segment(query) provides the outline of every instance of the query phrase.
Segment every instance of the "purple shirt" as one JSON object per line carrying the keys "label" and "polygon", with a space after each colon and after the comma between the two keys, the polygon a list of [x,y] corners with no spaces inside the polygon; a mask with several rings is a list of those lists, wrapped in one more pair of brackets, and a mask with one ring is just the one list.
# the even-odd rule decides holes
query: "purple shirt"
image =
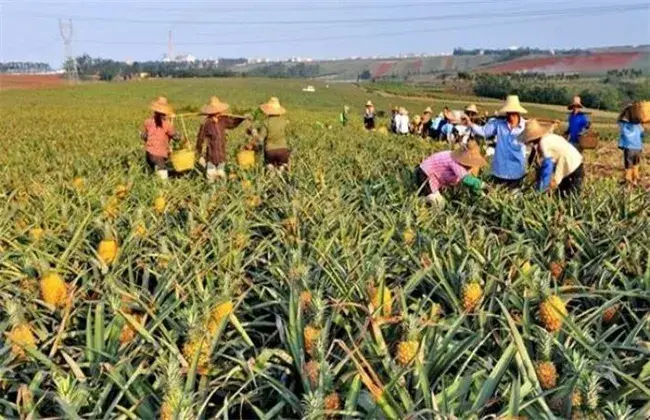
{"label": "purple shirt", "polygon": [[435,192],[444,187],[450,185],[456,185],[469,173],[466,169],[451,158],[451,151],[443,151],[432,155],[427,158],[420,164],[420,168],[426,173],[429,178],[429,184],[432,192]]}

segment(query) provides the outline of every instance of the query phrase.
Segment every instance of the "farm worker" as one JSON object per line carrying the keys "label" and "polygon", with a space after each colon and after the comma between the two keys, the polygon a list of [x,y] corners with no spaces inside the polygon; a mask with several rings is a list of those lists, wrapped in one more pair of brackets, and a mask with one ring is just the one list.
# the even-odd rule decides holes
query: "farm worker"
{"label": "farm worker", "polygon": [[343,108],[343,110],[339,117],[339,120],[342,126],[347,126],[349,119],[349,106],[345,105]]}
{"label": "farm worker", "polygon": [[396,133],[400,135],[405,135],[409,134],[409,120],[408,111],[404,107],[400,107],[399,112],[395,119],[396,123]]}
{"label": "farm worker", "polygon": [[509,95],[498,114],[505,115],[505,119],[497,118],[490,120],[485,126],[481,127],[465,117],[465,122],[475,134],[487,138],[496,136],[496,146],[492,163],[492,178],[495,183],[503,185],[509,188],[517,188],[522,185],[525,174],[526,163],[525,154],[525,145],[520,141],[519,137],[525,128],[526,122],[520,115],[528,113],[526,109],[521,106],[517,95]]}
{"label": "farm worker", "polygon": [[370,100],[369,99],[366,103],[365,107],[364,116],[364,125],[365,129],[370,131],[375,129],[375,110],[374,106]]}
{"label": "farm worker", "polygon": [[422,129],[422,123],[421,116],[419,115],[415,115],[412,120],[409,127],[409,132],[413,135],[421,135]]}
{"label": "farm worker", "polygon": [[478,118],[479,112],[475,104],[469,104],[469,105],[465,107],[464,112],[467,117],[472,121],[477,122]]}
{"label": "farm worker", "polygon": [[583,161],[582,156],[575,146],[567,141],[562,136],[552,133],[550,127],[545,127],[535,119],[530,119],[521,137],[524,143],[532,146],[540,167],[538,174],[537,187],[539,191],[556,190],[562,197],[572,193],[579,194],[581,189],[584,177]]}
{"label": "farm worker", "polygon": [[141,139],[145,141],[146,161],[151,168],[162,179],[168,179],[168,173],[166,166],[169,154],[170,145],[169,144],[170,140],[180,140],[180,136],[176,131],[168,119],[169,115],[173,115],[173,110],[165,97],[160,97],[149,105],[149,109],[153,111],[153,116],[145,120],[141,134]]}
{"label": "farm worker", "polygon": [[432,120],[432,115],[433,111],[432,111],[431,107],[427,107],[423,112],[422,117],[421,132],[422,138],[426,138],[432,135],[432,133],[436,127],[434,127],[434,123]]}
{"label": "farm worker", "polygon": [[[243,117],[224,115],[223,113],[228,110],[229,104],[220,101],[219,98],[212,96],[208,103],[201,108],[201,114],[207,116],[198,131],[196,149],[197,155],[206,160],[206,177],[209,182],[213,182],[219,178],[225,178],[226,146],[226,130],[233,129],[239,126],[242,122],[251,117]],[[206,158],[203,158],[203,144],[207,143]]]}
{"label": "farm worker", "polygon": [[393,106],[391,112],[391,122],[390,129],[392,133],[397,133],[397,118],[399,114],[399,107],[395,106]]}
{"label": "farm worker", "polygon": [[445,187],[461,184],[466,186],[476,192],[486,188],[485,184],[477,177],[481,167],[485,166],[487,162],[481,154],[477,141],[471,140],[466,145],[453,151],[444,151],[433,154],[416,167],[414,175],[419,191],[419,195],[425,197],[427,201],[438,207],[445,207],[445,198],[440,194],[440,190]]}
{"label": "farm worker", "polygon": [[637,185],[640,178],[639,168],[643,148],[644,126],[633,119],[630,105],[623,109],[618,118],[618,125],[620,130],[620,134],[618,147],[623,151],[623,157],[625,170],[623,182],[631,185]]}
{"label": "farm worker", "polygon": [[582,151],[580,145],[580,138],[590,126],[590,121],[586,113],[583,112],[583,107],[580,96],[574,96],[572,102],[568,107],[570,113],[568,119],[568,127],[565,135],[567,135],[570,143],[577,147],[579,151]]}
{"label": "farm worker", "polygon": [[265,121],[259,130],[258,138],[263,142],[264,150],[265,165],[270,169],[275,168],[282,170],[287,169],[289,164],[290,152],[286,138],[286,129],[288,122],[284,116],[286,109],[282,107],[277,97],[271,97],[268,102],[262,104],[258,107],[267,117]]}

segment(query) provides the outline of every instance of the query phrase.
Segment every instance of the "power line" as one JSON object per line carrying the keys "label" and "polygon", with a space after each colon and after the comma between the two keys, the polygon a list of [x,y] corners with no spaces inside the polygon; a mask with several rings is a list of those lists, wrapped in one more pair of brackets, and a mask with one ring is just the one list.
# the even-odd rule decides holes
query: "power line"
{"label": "power line", "polygon": [[[263,21],[235,20],[210,21],[204,20],[154,20],[123,18],[111,18],[96,16],[71,16],[74,20],[87,21],[121,23],[166,25],[186,25],[193,26],[197,25],[244,26],[277,25],[315,25],[352,24],[357,25],[365,23],[388,23],[425,22],[440,20],[465,19],[469,20],[486,19],[503,16],[503,11],[484,13],[480,15],[466,13],[409,17],[401,17],[328,20],[282,20],[278,21],[272,20]],[[557,16],[565,14],[584,16],[594,13],[603,12],[624,12],[650,9],[650,3],[638,3],[636,4],[621,4],[610,6],[599,6],[572,8],[520,11],[508,12],[509,17],[528,17]],[[37,12],[28,13],[31,17],[51,18],[57,16],[50,14]]]}
{"label": "power line", "polygon": [[[430,29],[422,29],[386,32],[348,35],[339,35],[320,37],[285,38],[279,39],[248,40],[231,42],[199,42],[177,43],[175,45],[184,46],[230,46],[257,45],[281,43],[296,43],[341,40],[359,38],[371,38],[400,36],[412,34],[418,34],[442,32],[467,29],[467,25],[457,25],[453,26],[438,27]],[[533,17],[523,19],[510,16],[506,19],[498,20],[492,20],[488,22],[476,24],[472,24],[472,28],[491,27],[501,24],[506,24],[515,25],[525,23],[543,21],[553,19],[579,18],[580,16],[567,15],[563,16]],[[107,45],[166,45],[162,42],[115,41],[88,40],[80,40],[79,43]],[[602,15],[620,12],[610,11],[608,12],[600,12],[596,15]]]}

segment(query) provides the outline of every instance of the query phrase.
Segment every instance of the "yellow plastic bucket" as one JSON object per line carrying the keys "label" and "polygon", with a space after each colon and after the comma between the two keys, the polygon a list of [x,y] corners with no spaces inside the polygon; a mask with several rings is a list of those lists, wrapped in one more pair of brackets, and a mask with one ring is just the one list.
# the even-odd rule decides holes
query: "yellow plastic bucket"
{"label": "yellow plastic bucket", "polygon": [[251,150],[243,150],[237,153],[237,163],[241,168],[246,169],[253,167],[255,164],[255,152]]}
{"label": "yellow plastic bucket", "polygon": [[196,159],[195,158],[195,151],[188,149],[183,149],[172,152],[170,158],[173,167],[176,172],[182,172],[194,169]]}

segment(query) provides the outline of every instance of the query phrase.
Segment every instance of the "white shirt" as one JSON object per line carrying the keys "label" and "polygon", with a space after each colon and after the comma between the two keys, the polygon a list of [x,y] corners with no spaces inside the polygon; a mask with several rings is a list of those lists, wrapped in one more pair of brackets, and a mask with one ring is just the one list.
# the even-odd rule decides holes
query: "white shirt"
{"label": "white shirt", "polygon": [[581,165],[583,160],[582,156],[575,147],[564,138],[556,134],[548,133],[541,138],[540,143],[540,150],[543,157],[552,159],[555,166],[553,178],[558,186],[563,179],[575,171]]}
{"label": "white shirt", "polygon": [[396,132],[399,134],[408,134],[409,132],[409,119],[408,115],[403,115],[399,114],[401,115],[397,115],[395,119],[396,123]]}

